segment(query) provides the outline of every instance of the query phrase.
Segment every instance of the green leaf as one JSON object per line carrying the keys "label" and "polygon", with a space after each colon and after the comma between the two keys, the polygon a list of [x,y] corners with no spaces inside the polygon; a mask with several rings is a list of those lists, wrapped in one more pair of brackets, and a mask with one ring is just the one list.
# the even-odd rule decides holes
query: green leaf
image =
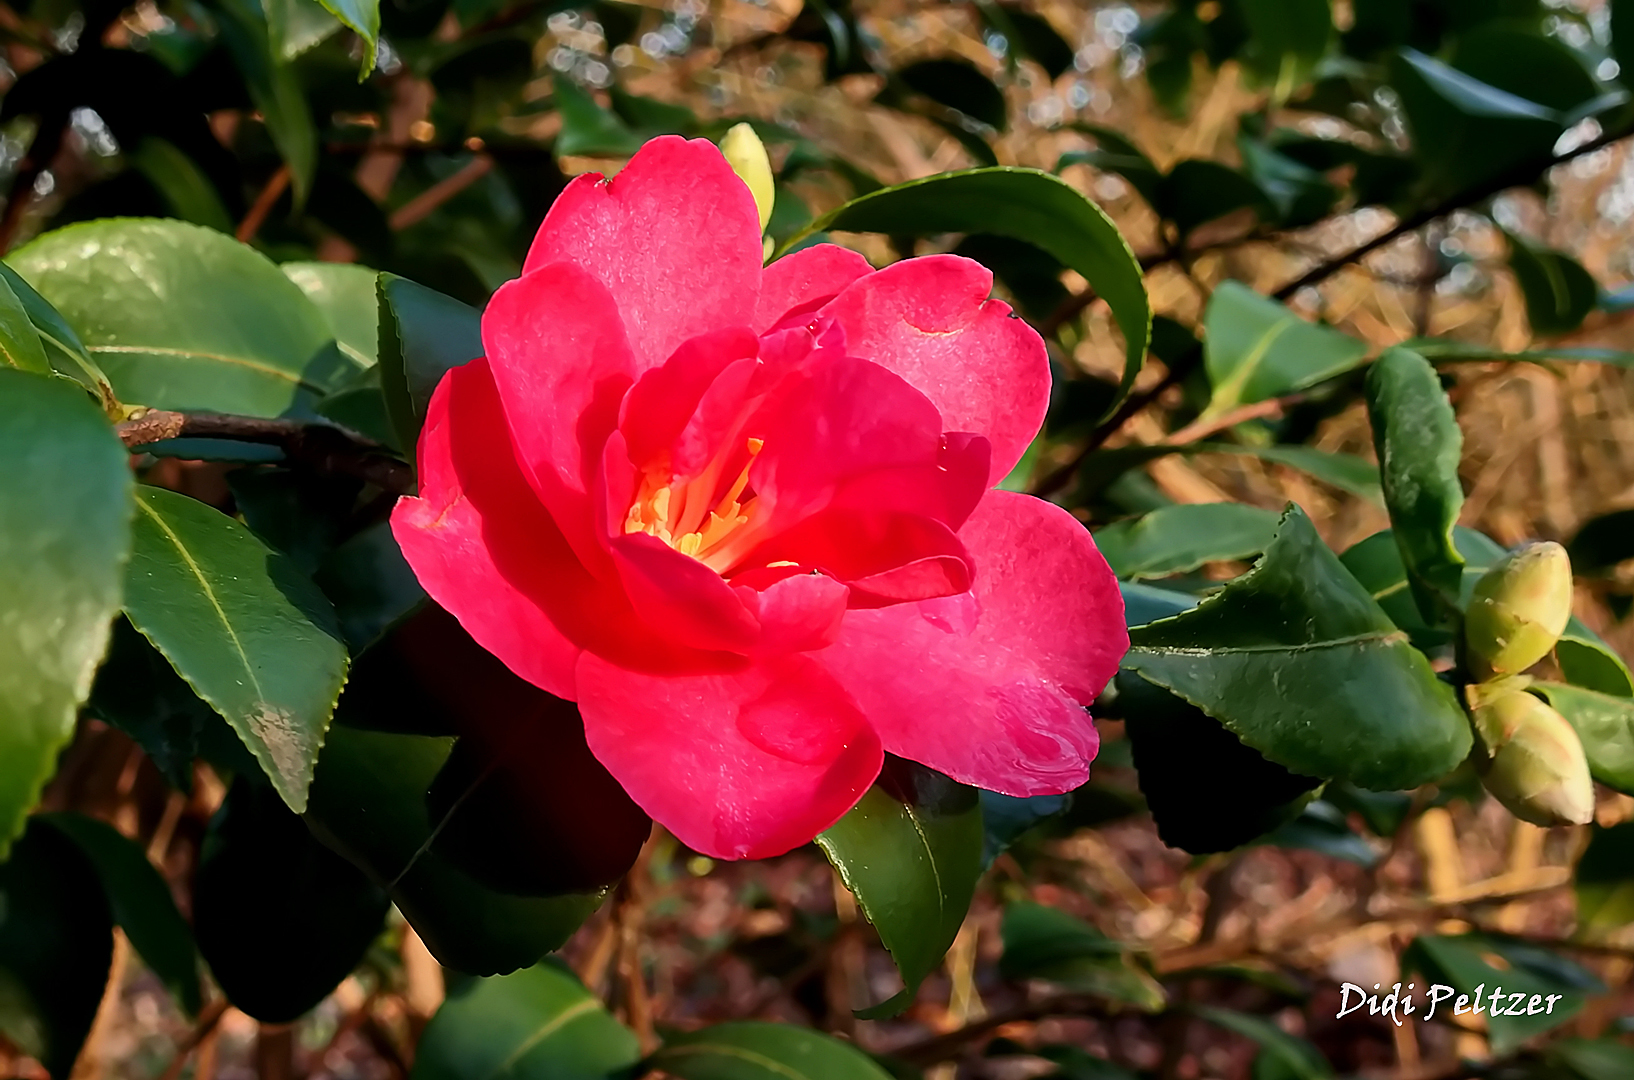
{"label": "green leaf", "polygon": [[1574,616],[1569,621],[1555,648],[1555,659],[1567,681],[1576,686],[1618,697],[1634,697],[1634,675],[1618,653],[1607,643]]}
{"label": "green leaf", "polygon": [[1232,454],[1252,457],[1293,468],[1342,490],[1382,505],[1383,496],[1378,469],[1373,463],[1351,454],[1326,452],[1303,446],[1287,444],[1256,446],[1219,442],[1180,444],[1132,445],[1100,450],[1088,456],[1080,469],[1075,498],[1086,501],[1100,494],[1116,479],[1133,468],[1169,455]]}
{"label": "green leaf", "polygon": [[483,355],[480,312],[448,296],[392,274],[381,273],[377,284],[380,370],[387,411],[398,434],[399,446],[406,450],[415,448],[432,392],[446,371]]}
{"label": "green leaf", "polygon": [[361,83],[374,70],[380,26],[379,0],[321,0],[323,7],[361,38],[363,54],[358,78]]}
{"label": "green leaf", "polygon": [[1163,989],[1150,974],[1137,965],[1122,946],[1092,926],[1064,912],[1024,900],[1006,906],[1001,931],[1003,946],[999,973],[1008,980],[1037,979],[1055,984],[1065,990],[1107,998],[1149,1012],[1161,1010],[1166,1000]]}
{"label": "green leaf", "polygon": [[1523,294],[1529,323],[1534,335],[1550,336],[1568,333],[1578,328],[1597,304],[1600,289],[1597,282],[1577,261],[1562,253],[1530,242],[1505,230],[1510,252],[1510,267]]}
{"label": "green leaf", "polygon": [[194,758],[199,755],[200,734],[209,723],[222,723],[210,706],[200,699],[156,649],[122,617],[115,621],[107,655],[97,673],[86,708],[88,713],[120,729],[138,743],[173,789],[191,791]]}
{"label": "green leaf", "polygon": [[[1499,1015],[1486,1010],[1487,1027],[1493,1055],[1505,1057],[1530,1038],[1565,1023],[1581,1010],[1588,995],[1604,993],[1606,988],[1592,973],[1546,948],[1494,935],[1473,933],[1454,936],[1420,934],[1401,955],[1402,974],[1418,971],[1427,979],[1446,984],[1473,997],[1481,987],[1481,1004],[1489,1001],[1500,988],[1505,992]],[[1559,995],[1549,1011],[1524,1016],[1532,995],[1546,996]],[[1526,995],[1519,1002],[1523,1015],[1507,1016],[1515,992]]]}
{"label": "green leaf", "polygon": [[1262,843],[1283,848],[1314,851],[1332,858],[1350,862],[1365,867],[1372,867],[1380,861],[1381,856],[1367,841],[1350,828],[1344,812],[1329,801],[1320,799],[1308,802],[1296,816],[1264,837]]}
{"label": "green leaf", "polygon": [[1588,1039],[1572,1038],[1551,1044],[1544,1052],[1546,1060],[1574,1080],[1621,1080],[1634,1074],[1634,1050],[1612,1038]]}
{"label": "green leaf", "polygon": [[[318,150],[317,129],[298,75],[273,46],[265,13],[252,0],[220,0],[218,28],[248,92],[277,151],[290,170],[295,206],[302,206],[310,192],[316,169]],[[372,62],[372,50],[366,62]]]}
{"label": "green leaf", "polygon": [[40,820],[72,839],[95,869],[115,923],[123,929],[133,948],[188,1013],[196,1013],[201,1006],[197,956],[190,928],[176,907],[169,886],[139,845],[104,822],[76,813],[41,814]]}
{"label": "green leaf", "polygon": [[[321,43],[341,28],[341,22],[317,0],[261,0],[266,19],[270,46],[277,58],[282,61],[291,61]],[[372,55],[364,62],[372,64]]]}
{"label": "green leaf", "polygon": [[128,159],[158,191],[175,217],[230,235],[235,229],[214,185],[192,160],[172,143],[156,136],[148,136],[128,154]]}
{"label": "green leaf", "polygon": [[991,866],[995,859],[1025,834],[1043,822],[1066,812],[1072,806],[1072,793],[1026,797],[1014,797],[982,789],[979,793],[984,829],[984,840],[982,862],[984,871]]}
{"label": "green leaf", "polygon": [[1576,50],[1556,38],[1522,26],[1495,21],[1459,34],[1449,60],[1454,68],[1493,87],[1563,113],[1569,113],[1600,95],[1600,86]]}
{"label": "green leaf", "polygon": [[1430,781],[1453,769],[1467,755],[1471,740],[1468,722],[1452,691],[1320,539],[1304,512],[1290,505],[1277,536],[1255,568],[1185,614],[1135,628],[1125,666],[1198,706],[1271,761],[1309,777],[1346,779],[1373,790],[1402,790]]}
{"label": "green leaf", "polygon": [[821,217],[782,246],[780,254],[790,251],[809,235],[836,230],[882,233],[891,236],[931,236],[946,233],[990,233],[1030,242],[1083,276],[1099,297],[1107,301],[1125,340],[1126,360],[1116,399],[1108,407],[1108,414],[1128,392],[1140,370],[1149,340],[1151,317],[1139,263],[1112,221],[1092,202],[1060,179],[1036,170],[1000,167],[942,174],[875,191],[851,201]]}
{"label": "green leaf", "polygon": [[1125,606],[1126,625],[1132,627],[1176,615],[1195,607],[1198,601],[1197,597],[1167,589],[1130,582],[1120,582],[1119,587]]}
{"label": "green leaf", "polygon": [[1598,347],[1552,347],[1545,345],[1518,352],[1505,352],[1484,344],[1431,337],[1410,339],[1402,345],[1432,361],[1443,362],[1496,362],[1541,363],[1553,361],[1606,363],[1621,367],[1634,367],[1634,352]]}
{"label": "green leaf", "polygon": [[1297,774],[1267,759],[1202,710],[1128,670],[1117,675],[1118,708],[1124,719],[1141,790],[1163,843],[1195,855],[1234,850],[1296,818],[1321,780]]}
{"label": "green leaf", "polygon": [[24,819],[56,765],[57,754],[73,733],[77,708],[90,692],[93,675],[107,645],[110,623],[119,606],[123,568],[130,549],[128,454],[94,405],[71,383],[27,372],[0,368],[0,477],[0,627],[0,749],[0,858],[22,828]]}
{"label": "green leaf", "polygon": [[1044,16],[1029,11],[1016,3],[998,3],[983,0],[977,5],[987,25],[1006,39],[1011,57],[1029,57],[1041,66],[1052,81],[1060,77],[1074,63],[1074,49]]}
{"label": "green leaf", "polygon": [[695,1032],[673,1035],[644,1064],[681,1080],[888,1080],[890,1074],[856,1048],[822,1033],[783,1024],[742,1021],[718,1024]]}
{"label": "green leaf", "polygon": [[121,416],[116,397],[107,377],[91,357],[75,332],[55,309],[7,263],[0,261],[0,277],[21,305],[41,342],[50,368],[79,382],[96,397],[108,416]]}
{"label": "green leaf", "polygon": [[49,232],[8,256],[10,264],[77,328],[93,358],[105,367],[121,400],[165,409],[206,410],[271,417],[299,410],[357,369],[336,350],[322,314],[267,258],[217,231],[173,220],[101,219]]}
{"label": "green leaf", "polygon": [[1241,283],[1227,280],[1214,291],[1204,312],[1204,358],[1213,393],[1203,417],[1217,417],[1239,406],[1296,391],[1360,365],[1368,351],[1365,343],[1328,328],[1310,324],[1276,301],[1259,294]]}
{"label": "green leaf", "polygon": [[572,974],[546,962],[508,975],[474,980],[447,999],[427,1026],[420,1040],[410,1080],[602,1080],[625,1075],[640,1057],[639,1043]]}
{"label": "green leaf", "polygon": [[378,314],[376,294],[377,272],[351,263],[288,262],[279,267],[321,312],[330,331],[342,352],[363,368],[376,364],[378,344]]}
{"label": "green leaf", "polygon": [[353,655],[360,654],[425,602],[427,596],[401,552],[388,522],[381,522],[357,533],[328,555],[314,576],[314,580],[334,604],[342,635]]}
{"label": "green leaf", "polygon": [[1154,205],[1161,215],[1173,221],[1183,237],[1202,225],[1245,208],[1259,209],[1267,204],[1266,195],[1255,182],[1241,172],[1217,162],[1199,159],[1185,159],[1175,164],[1161,181],[1158,203]]}
{"label": "green leaf", "polygon": [[1533,684],[1533,689],[1547,700],[1575,729],[1582,743],[1593,778],[1625,794],[1634,794],[1634,698],[1600,693],[1578,686],[1544,681]]}
{"label": "green leaf", "polygon": [[1162,174],[1157,167],[1134,143],[1110,128],[1078,122],[1063,125],[1067,129],[1079,132],[1095,139],[1098,148],[1087,151],[1070,151],[1059,157],[1054,171],[1059,173],[1072,164],[1087,164],[1101,171],[1113,173],[1124,178],[1156,211],[1160,209]]}
{"label": "green leaf", "polygon": [[1277,530],[1277,513],[1238,503],[1202,503],[1164,507],[1137,518],[1114,523],[1095,532],[1096,545],[1119,578],[1152,578],[1187,572],[1210,562],[1245,558],[1263,552]]}
{"label": "green leaf", "polygon": [[913,91],[1001,132],[1007,128],[1007,111],[1004,95],[990,79],[967,61],[948,57],[937,57],[911,63],[895,72],[895,77]]}
{"label": "green leaf", "polygon": [[1241,1012],[1203,1005],[1191,1008],[1195,1015],[1227,1030],[1248,1038],[1259,1044],[1261,1050],[1255,1065],[1256,1080],[1266,1075],[1261,1063],[1269,1059],[1270,1075],[1291,1080],[1325,1080],[1335,1074],[1318,1049],[1306,1040],[1289,1034],[1268,1020]]}
{"label": "green leaf", "polygon": [[1286,100],[1293,88],[1305,81],[1326,52],[1335,32],[1329,0],[1241,0],[1241,8],[1250,36],[1244,57],[1250,67],[1265,81],[1273,84],[1277,100]]}
{"label": "green leaf", "polygon": [[1276,223],[1283,228],[1294,228],[1317,222],[1329,214],[1339,196],[1339,190],[1320,173],[1254,140],[1245,137],[1238,139],[1246,173],[1264,193],[1275,213]]}
{"label": "green leaf", "polygon": [[1556,111],[1494,87],[1413,49],[1404,49],[1390,60],[1389,83],[1399,93],[1412,139],[1413,154],[1424,170],[1420,181],[1421,197],[1428,199],[1452,197],[1491,182],[1524,164],[1546,160],[1567,125]]}
{"label": "green leaf", "polygon": [[552,150],[558,156],[624,157],[634,153],[644,141],[622,121],[617,114],[597,103],[590,93],[564,74],[557,73],[553,76],[554,102],[562,122]]}
{"label": "green leaf", "polygon": [[329,601],[281,554],[271,551],[241,525],[208,506],[171,491],[146,486],[138,490],[133,554],[127,577],[125,609],[132,623],[168,658],[181,676],[230,723],[292,810],[302,811],[323,736],[347,672],[347,655]]}
{"label": "green leaf", "polygon": [[20,299],[4,280],[0,280],[0,365],[37,374],[51,374],[53,369],[46,357],[44,345]]}
{"label": "green leaf", "polygon": [[382,929],[389,905],[385,893],[366,879],[360,870],[318,842],[274,792],[243,776],[237,778],[207,831],[193,885],[193,916],[198,945],[216,982],[236,1007],[267,1024],[293,1021],[324,999],[358,964]]}
{"label": "green leaf", "polygon": [[1387,350],[1370,368],[1365,385],[1369,415],[1389,513],[1413,593],[1425,620],[1433,625],[1446,622],[1449,612],[1458,609],[1464,559],[1453,542],[1453,531],[1464,500],[1457,472],[1463,439],[1447,395],[1429,362],[1409,350],[1395,348]]}
{"label": "green leaf", "polygon": [[1589,842],[1578,862],[1575,875],[1578,921],[1582,934],[1593,939],[1620,932],[1634,921],[1634,820],[1607,827],[1592,825]]}
{"label": "green leaf", "polygon": [[34,823],[11,848],[8,860],[0,864],[0,895],[5,898],[4,918],[0,918],[0,1034],[24,1053],[40,1061],[54,1080],[67,1080],[102,1000],[112,960],[113,922],[94,869],[68,837],[42,822]]}
{"label": "green leaf", "polygon": [[885,1002],[857,1012],[861,1019],[876,1019],[899,1014],[911,1004],[921,982],[939,964],[962,926],[980,874],[984,836],[977,792],[910,761],[889,759],[880,779],[845,816],[816,839],[880,935],[903,978],[906,988]]}

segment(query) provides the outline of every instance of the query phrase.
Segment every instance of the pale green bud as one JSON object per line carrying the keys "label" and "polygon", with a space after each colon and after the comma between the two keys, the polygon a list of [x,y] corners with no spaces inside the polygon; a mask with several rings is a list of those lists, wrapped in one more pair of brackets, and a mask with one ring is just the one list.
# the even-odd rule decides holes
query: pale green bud
{"label": "pale green bud", "polygon": [[720,148],[728,163],[749,188],[756,202],[762,231],[767,227],[771,217],[775,196],[772,170],[764,145],[748,123],[739,123],[729,130],[720,143]]}
{"label": "pale green bud", "polygon": [[1485,788],[1517,817],[1540,826],[1586,823],[1593,819],[1595,798],[1593,784],[1581,741],[1568,721],[1538,697],[1509,685],[1470,686],[1468,693],[1477,738],[1476,761]]}
{"label": "pale green bud", "polygon": [[1468,667],[1478,677],[1520,673],[1538,662],[1552,650],[1570,618],[1572,603],[1572,576],[1569,558],[1563,546],[1553,542],[1541,542],[1516,550],[1486,572],[1478,582],[1464,620]]}

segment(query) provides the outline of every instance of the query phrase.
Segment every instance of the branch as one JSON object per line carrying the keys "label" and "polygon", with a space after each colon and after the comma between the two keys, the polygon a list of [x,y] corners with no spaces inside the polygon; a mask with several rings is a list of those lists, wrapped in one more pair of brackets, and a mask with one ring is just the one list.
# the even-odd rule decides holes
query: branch
{"label": "branch", "polygon": [[352,476],[397,495],[414,494],[416,487],[413,469],[392,456],[389,450],[359,434],[335,425],[212,413],[186,413],[150,409],[140,416],[116,425],[116,431],[128,450],[173,438],[212,438],[279,447],[290,460],[322,473]]}

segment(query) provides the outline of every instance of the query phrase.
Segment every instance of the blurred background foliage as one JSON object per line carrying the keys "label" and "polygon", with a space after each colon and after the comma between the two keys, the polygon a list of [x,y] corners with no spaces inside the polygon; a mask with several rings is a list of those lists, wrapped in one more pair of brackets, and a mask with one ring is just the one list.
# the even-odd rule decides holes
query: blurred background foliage
{"label": "blurred background foliage", "polygon": [[[997,232],[916,239],[914,229],[824,233],[882,263],[947,248],[991,266],[1001,291],[1049,340],[1058,386],[1046,434],[1009,484],[1058,499],[1091,525],[1128,588],[1131,625],[1185,608],[1265,551],[1290,500],[1381,601],[1406,580],[1353,545],[1387,527],[1361,375],[1368,358],[1406,341],[1435,363],[1463,431],[1461,545],[1472,567],[1527,538],[1569,540],[1578,578],[1576,652],[1563,651],[1626,698],[1634,509],[1634,202],[1633,7],[1588,0],[1190,0],[1173,3],[676,0],[672,3],[294,0],[0,4],[0,250],[90,218],[168,216],[239,237],[268,255],[321,309],[342,352],[366,361],[381,353],[372,269],[403,313],[426,301],[414,282],[475,307],[518,271],[530,237],[568,176],[616,167],[645,139],[664,132],[714,138],[748,119],[769,147],[778,180],[772,239],[804,243],[823,214],[879,187],[973,166],[1014,164],[1057,173],[1111,214],[1141,262],[1154,319],[1150,361],[1120,405],[1126,341],[1112,310],[1052,254]],[[1604,1080],[1634,1076],[1634,838],[1629,776],[1600,789],[1594,826],[1546,829],[1516,821],[1464,771],[1408,794],[1316,783],[1267,760],[1205,714],[1126,672],[1102,709],[1104,746],[1090,786],[1049,805],[983,796],[990,869],[950,950],[904,1018],[859,1021],[851,1011],[894,992],[896,968],[813,849],[765,864],[717,865],[665,841],[608,844],[632,870],[612,900],[566,943],[562,958],[637,1036],[725,1020],[772,1018],[842,1034],[906,1075],[993,1077],[1514,1077]],[[525,1016],[591,1015],[583,1075],[606,1075],[634,1061],[637,1043],[550,965],[482,984],[442,970],[396,913],[376,936],[389,900],[352,866],[386,854],[320,848],[264,791],[223,784],[245,752],[190,715],[199,703],[122,623],[108,671],[44,804],[110,820],[160,865],[233,1007],[201,993],[128,918],[92,902],[95,872],[63,845],[72,825],[32,828],[3,873],[48,875],[81,925],[122,925],[113,978],[79,1063],[28,1058],[14,1029],[0,1046],[0,1074],[142,1077],[567,1075],[531,1058]],[[281,490],[277,476],[170,456],[148,462],[151,480],[239,513],[337,598],[359,545],[279,529],[320,495],[347,507],[357,491]],[[1339,986],[1415,978],[1460,986],[1498,978],[1576,994],[1580,1006],[1541,1025],[1455,1020],[1398,1027],[1363,1010],[1338,1020]],[[139,750],[119,686],[150,689],[214,768]],[[319,411],[394,443],[365,382],[330,389]],[[333,730],[323,769],[379,759],[363,724]],[[302,949],[325,961],[299,985],[269,985],[264,965]],[[429,735],[392,767],[437,775],[450,750]],[[253,916],[212,926],[210,890],[257,898]],[[281,915],[324,888],[336,897],[316,924],[291,927]],[[105,971],[110,957],[63,946],[38,963]],[[435,851],[497,873],[476,835]],[[1390,613],[1423,649],[1446,645],[1410,608]],[[413,641],[368,655],[376,668],[412,662]],[[82,334],[100,318],[94,296],[68,314]],[[373,641],[382,626],[343,624],[348,643]],[[295,869],[269,880],[247,849]],[[131,400],[181,408],[151,384]]]}

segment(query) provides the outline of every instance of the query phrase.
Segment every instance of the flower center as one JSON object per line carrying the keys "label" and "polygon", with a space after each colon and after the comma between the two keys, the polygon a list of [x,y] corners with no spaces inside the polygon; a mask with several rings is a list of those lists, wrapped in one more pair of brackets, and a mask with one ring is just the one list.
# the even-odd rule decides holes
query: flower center
{"label": "flower center", "polygon": [[671,476],[668,455],[645,471],[640,488],[625,518],[624,533],[643,532],[655,536],[679,552],[704,561],[721,542],[752,520],[756,501],[753,495],[743,499],[752,465],[764,442],[750,437],[746,442],[747,459],[738,475],[718,500],[711,501],[721,479],[727,455],[719,454],[701,474],[686,481]]}

